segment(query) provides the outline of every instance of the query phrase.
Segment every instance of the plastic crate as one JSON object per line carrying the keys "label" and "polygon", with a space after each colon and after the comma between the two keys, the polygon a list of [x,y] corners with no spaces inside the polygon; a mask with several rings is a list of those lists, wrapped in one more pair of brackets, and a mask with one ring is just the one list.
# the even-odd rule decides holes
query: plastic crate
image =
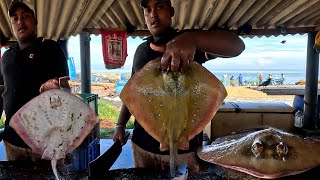
{"label": "plastic crate", "polygon": [[[100,125],[98,122],[87,136],[79,147],[76,148],[72,153],[73,160],[72,164],[73,170],[80,171],[87,170],[90,162],[95,159],[100,155]],[[87,103],[88,103],[93,110],[95,110],[95,111],[98,116],[98,95],[96,94],[76,94]]]}
{"label": "plastic crate", "polygon": [[96,94],[83,93],[81,94],[75,94],[83,100],[94,110],[95,110],[95,111],[98,116],[98,95]]}
{"label": "plastic crate", "polygon": [[72,153],[73,160],[72,164],[73,170],[78,171],[83,171],[88,169],[89,165],[90,162],[97,158],[100,154],[100,150],[99,139],[95,139],[95,140],[91,142],[88,146],[84,147],[79,147],[75,149]]}

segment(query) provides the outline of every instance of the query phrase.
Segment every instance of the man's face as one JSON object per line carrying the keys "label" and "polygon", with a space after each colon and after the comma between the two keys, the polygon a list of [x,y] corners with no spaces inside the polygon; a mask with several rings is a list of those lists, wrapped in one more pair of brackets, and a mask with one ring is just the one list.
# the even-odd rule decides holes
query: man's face
{"label": "man's face", "polygon": [[165,31],[171,27],[171,19],[174,14],[172,7],[170,7],[168,3],[164,2],[158,2],[158,0],[150,0],[145,8],[143,8],[144,12],[144,15],[147,26],[149,30],[153,36],[158,36],[165,32]]}
{"label": "man's face", "polygon": [[18,7],[15,12],[13,16],[10,17],[10,20],[12,28],[13,33],[16,38],[19,42],[26,42],[30,40],[31,38],[35,36],[36,21],[32,13],[30,12],[26,12],[24,8],[20,7]]}

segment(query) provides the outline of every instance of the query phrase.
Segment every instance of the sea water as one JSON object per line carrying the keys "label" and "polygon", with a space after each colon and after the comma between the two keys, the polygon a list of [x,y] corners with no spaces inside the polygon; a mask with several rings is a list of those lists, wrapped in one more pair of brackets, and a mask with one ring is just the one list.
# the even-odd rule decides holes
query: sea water
{"label": "sea water", "polygon": [[[271,74],[274,80],[278,77],[278,79],[281,79],[281,74],[284,74],[286,84],[293,84],[299,81],[300,80],[305,80],[306,78],[306,70],[304,69],[288,69],[290,70],[268,69],[261,70],[259,69],[238,69],[240,70],[234,69],[208,69],[209,71],[215,75],[218,79],[222,80],[224,72],[225,73],[227,73],[227,81],[229,85],[231,76],[234,76],[234,78],[237,85],[237,77],[238,77],[240,73],[243,77],[243,82],[251,82],[252,86],[254,82],[258,83],[258,77],[259,73],[262,73],[263,77],[263,81],[266,81],[269,75],[270,74]],[[131,73],[131,70],[121,69],[116,69],[114,70],[92,70],[92,72],[99,73]],[[320,76],[318,78],[320,81]]]}
{"label": "sea water", "polygon": [[259,73],[262,73],[263,77],[263,81],[266,81],[270,73],[275,81],[276,78],[281,79],[281,74],[284,74],[286,84],[293,84],[298,81],[301,80],[305,80],[306,78],[306,73],[304,69],[298,69],[282,70],[268,69],[264,70],[254,69],[243,69],[239,70],[229,69],[209,69],[209,71],[213,73],[218,79],[222,80],[224,72],[225,73],[227,73],[227,79],[229,83],[232,75],[237,83],[237,77],[241,74],[243,78],[243,82],[251,82],[251,86],[254,82],[258,83],[258,79]]}

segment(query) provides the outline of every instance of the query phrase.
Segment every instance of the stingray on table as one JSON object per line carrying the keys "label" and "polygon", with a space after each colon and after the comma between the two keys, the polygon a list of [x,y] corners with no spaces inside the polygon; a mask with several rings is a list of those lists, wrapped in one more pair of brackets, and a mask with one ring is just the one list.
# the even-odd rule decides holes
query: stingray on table
{"label": "stingray on table", "polygon": [[35,153],[42,155],[42,159],[51,160],[53,171],[57,179],[59,179],[56,168],[57,160],[64,158],[66,154],[72,151],[79,146],[92,129],[97,122],[96,114],[93,109],[79,98],[72,94],[58,89],[53,89],[45,92],[34,98],[18,110],[11,119],[9,124],[32,150]]}
{"label": "stingray on table", "polygon": [[272,179],[296,174],[304,172],[319,165],[320,165],[320,159],[319,155],[320,151],[320,141],[312,138],[305,138],[272,128],[268,128],[259,131],[242,133],[227,136],[219,138],[210,145],[204,147],[198,151],[198,155],[202,160],[228,168],[246,173],[254,176],[260,178]]}
{"label": "stingray on table", "polygon": [[227,94],[226,90],[220,81],[209,71],[196,62],[190,62],[188,71],[184,73],[179,72],[175,73],[171,72],[164,72],[160,70],[160,59],[156,59],[148,63],[127,82],[120,95],[120,98],[144,129],[154,138],[160,142],[160,150],[166,150],[170,149],[171,160],[170,165],[172,175],[178,148],[185,150],[189,149],[189,141],[204,129],[204,128],[211,120],[220,106]]}

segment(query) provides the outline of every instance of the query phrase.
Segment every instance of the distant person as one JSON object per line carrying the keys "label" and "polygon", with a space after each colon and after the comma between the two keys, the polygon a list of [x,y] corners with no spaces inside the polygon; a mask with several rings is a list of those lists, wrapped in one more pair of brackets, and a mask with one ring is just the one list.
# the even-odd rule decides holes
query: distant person
{"label": "distant person", "polygon": [[262,73],[259,73],[258,77],[259,83],[257,84],[262,84],[263,78],[263,77]]}
{"label": "distant person", "polygon": [[230,84],[231,86],[235,86],[234,77],[235,76],[231,76],[230,80]]}
{"label": "distant person", "polygon": [[282,72],[281,77],[281,82],[282,80],[281,84],[283,85],[286,85],[285,78],[284,74]]}
{"label": "distant person", "polygon": [[227,75],[228,77],[227,73],[224,73],[222,79],[222,84],[225,86],[229,85],[227,83]]}
{"label": "distant person", "polygon": [[243,84],[243,78],[242,74],[239,74],[238,79],[237,77],[239,86],[242,86]]}
{"label": "distant person", "polygon": [[271,80],[270,84],[275,85],[275,82],[274,82],[272,74],[269,74],[267,80],[270,79],[271,79]]}

